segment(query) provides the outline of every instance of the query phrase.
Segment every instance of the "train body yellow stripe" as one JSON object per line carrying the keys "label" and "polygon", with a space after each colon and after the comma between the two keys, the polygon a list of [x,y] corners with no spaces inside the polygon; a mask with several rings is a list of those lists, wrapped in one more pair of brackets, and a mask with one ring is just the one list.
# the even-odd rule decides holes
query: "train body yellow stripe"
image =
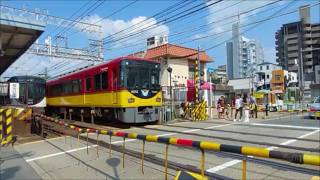
{"label": "train body yellow stripe", "polygon": [[[122,90],[124,91],[110,92],[104,92],[91,94],[66,96],[56,97],[48,97],[47,100],[47,105],[52,106],[58,106],[91,107],[93,106],[98,107],[128,107],[149,106],[161,106],[163,102],[156,102],[157,98],[163,99],[162,98],[162,94],[163,93],[159,92],[153,97],[144,99],[135,96],[128,91],[126,90]],[[129,103],[127,100],[131,98],[135,100],[134,101],[133,103]]]}
{"label": "train body yellow stripe", "polygon": [[269,150],[262,148],[250,147],[246,146],[248,147],[242,147],[241,149],[241,153],[247,155],[251,155],[260,157],[264,157],[268,158],[269,156]]}
{"label": "train body yellow stripe", "polygon": [[320,156],[318,155],[304,154],[303,157],[303,164],[307,164],[320,166]]}

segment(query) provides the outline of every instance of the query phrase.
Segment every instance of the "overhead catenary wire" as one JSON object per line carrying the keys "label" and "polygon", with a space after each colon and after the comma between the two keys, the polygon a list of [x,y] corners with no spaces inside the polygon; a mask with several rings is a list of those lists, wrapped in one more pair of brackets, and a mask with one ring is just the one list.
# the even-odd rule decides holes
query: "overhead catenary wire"
{"label": "overhead catenary wire", "polygon": [[[94,24],[96,24],[104,20],[105,19],[112,17],[112,16],[121,12],[125,9],[131,6],[141,0],[136,0],[132,2],[131,2],[124,6],[116,10],[110,14],[106,16],[105,16],[99,20],[93,23]],[[67,37],[73,36],[74,35],[78,33],[87,29],[86,27],[82,29],[80,30],[82,31],[76,31],[78,32],[68,34]]]}
{"label": "overhead catenary wire", "polygon": [[[239,16],[239,13],[236,13],[236,14],[226,17],[213,21],[206,23],[205,24],[198,27],[193,27],[189,29],[181,31],[168,35],[169,38],[185,34],[189,36],[191,35],[185,33],[192,32],[196,32],[203,29],[206,30],[203,28],[217,23],[218,23],[226,21],[227,18],[228,20],[233,18]],[[244,15],[262,8],[272,5],[281,1],[284,1],[282,0],[278,0],[258,7],[252,8],[252,9],[241,12],[240,15]],[[139,45],[145,44],[144,39],[143,40],[143,42],[141,42],[142,40],[136,41],[139,43],[129,45],[122,47],[110,48],[106,50],[111,50],[127,48],[132,47]],[[233,22],[229,22],[222,25],[222,26],[230,24],[234,22],[236,21],[233,21]],[[257,13],[258,14],[265,12],[266,11],[262,11]],[[249,17],[256,14],[254,14],[247,16]],[[165,33],[163,32],[165,31],[161,32],[159,33]],[[271,9],[267,9],[265,10],[269,10]],[[176,41],[172,41],[170,42],[174,42]],[[227,7],[228,8],[223,8],[225,9],[229,8]],[[219,12],[219,9],[218,11],[215,12]],[[116,45],[113,46],[117,46],[117,43]],[[237,1],[236,5],[238,3]],[[180,38],[183,39],[185,38]]]}
{"label": "overhead catenary wire", "polygon": [[[138,1],[133,1],[135,2],[130,3],[127,5],[121,8],[113,13],[112,13],[106,17],[109,17],[113,15],[126,8],[127,7],[128,7],[133,4],[137,2]],[[176,6],[181,2],[177,3],[169,7],[164,10],[163,10],[156,14],[154,15],[159,15],[169,10],[174,7],[178,7]],[[186,4],[189,4],[193,2],[194,1],[183,1],[185,2],[189,2]],[[67,64],[67,62],[63,64],[60,63],[62,66]],[[51,66],[53,67],[56,65]]]}
{"label": "overhead catenary wire", "polygon": [[[134,28],[148,21],[153,18],[155,18],[165,13],[165,15],[172,14],[170,13],[174,12],[182,6],[180,5],[188,5],[194,2],[194,1],[190,0],[192,1],[186,0],[188,1],[184,1],[176,3],[168,7],[153,15],[149,17],[144,20],[130,26],[114,33],[109,35],[103,38],[106,39],[107,39],[118,34],[122,33],[131,29],[132,30],[131,28]],[[184,3],[189,2],[186,4]],[[173,9],[174,8],[176,9]]]}
{"label": "overhead catenary wire", "polygon": [[[104,41],[104,44],[118,41],[120,40],[129,38],[135,35],[138,35],[146,31],[147,30],[153,29],[157,27],[157,26],[154,25],[165,24],[167,24],[175,21],[184,17],[189,16],[192,14],[214,5],[219,3],[223,1],[224,0],[219,0],[214,2],[194,10],[192,10],[194,7],[188,9],[184,11],[179,13],[180,15],[179,16],[175,15],[160,21],[152,25],[150,25],[137,32],[131,33],[125,36],[121,37],[116,40]],[[191,12],[188,12],[189,11]]]}
{"label": "overhead catenary wire", "polygon": [[[107,1],[101,1],[97,0],[97,1],[83,12],[74,20],[79,20],[79,21],[81,20],[87,15],[93,12],[94,11],[106,2]],[[64,27],[61,31],[57,33],[57,35],[61,35],[66,33],[67,32],[73,27],[78,24],[73,22],[71,23],[66,27]]]}
{"label": "overhead catenary wire", "polygon": [[[239,33],[238,37],[239,36],[253,29],[262,24],[262,23],[272,19],[277,18],[272,16],[274,16],[283,10],[287,8],[293,3],[296,1],[293,1],[285,7],[279,10],[275,13],[267,18],[258,22],[255,22],[256,25],[253,27],[251,27],[244,31],[240,33]],[[230,41],[235,37],[231,37],[233,38],[230,38],[214,45],[204,49],[204,50],[201,51],[209,51],[218,47],[221,45],[225,44],[226,42]],[[280,17],[286,15],[298,12],[298,10],[293,10],[293,11],[285,13],[284,13],[280,16],[280,15],[276,17]],[[178,57],[179,59],[181,58],[185,58],[193,56],[197,54],[198,53],[193,53],[182,57]],[[312,7],[319,5],[320,3],[316,3],[311,6]]]}
{"label": "overhead catenary wire", "polygon": [[[257,24],[258,23],[262,23],[260,22],[265,21],[270,19],[272,18],[269,18],[265,19],[261,21],[250,23],[243,26],[245,27],[251,25]],[[224,34],[222,33],[230,32],[230,30],[226,31],[214,34],[215,35]],[[196,54],[192,54],[187,56],[181,57],[183,58],[195,55],[198,53],[194,53]],[[259,8],[258,6],[257,8],[251,9],[251,11],[253,11],[257,9],[258,8]],[[247,11],[245,11],[246,13],[250,12],[250,10]],[[282,15],[276,17],[278,17],[283,16],[283,13]],[[262,6],[264,7],[268,6],[266,5]],[[284,15],[286,15],[289,13],[285,13]],[[197,39],[193,39],[192,41],[196,40]],[[297,12],[295,11],[297,10],[293,11],[293,12]],[[283,9],[282,7],[281,12]],[[288,6],[284,7],[287,8],[287,7]],[[273,18],[275,18],[274,16]],[[213,36],[212,34],[211,36]],[[207,37],[209,37],[208,35]],[[199,39],[201,39],[200,37]],[[184,43],[186,43],[185,41]]]}
{"label": "overhead catenary wire", "polygon": [[[244,2],[245,0],[244,1],[240,1],[235,3],[232,5],[225,8],[218,9],[218,10],[214,12],[216,13],[223,10],[224,10],[239,4],[240,3]],[[185,31],[188,31],[189,30],[184,30],[184,31],[175,33],[173,34],[171,34],[167,37],[171,37],[176,35],[181,34]],[[115,43],[117,44],[120,44],[127,41],[125,39],[117,42]],[[159,33],[157,34],[160,34],[167,33],[165,32],[167,31],[163,31]],[[188,24],[190,22],[195,22],[193,21],[195,20],[191,21],[185,23],[183,24]],[[198,27],[192,27],[195,28],[200,28]],[[144,41],[146,39],[143,39],[143,40]],[[141,37],[144,38],[145,38],[146,37]],[[111,44],[113,44],[112,42]],[[139,44],[141,44],[140,42]],[[114,45],[116,46],[118,45]]]}

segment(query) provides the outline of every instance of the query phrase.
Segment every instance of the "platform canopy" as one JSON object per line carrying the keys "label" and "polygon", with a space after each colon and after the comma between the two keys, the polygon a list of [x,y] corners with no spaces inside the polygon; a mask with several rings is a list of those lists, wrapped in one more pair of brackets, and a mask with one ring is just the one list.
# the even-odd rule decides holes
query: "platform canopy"
{"label": "platform canopy", "polygon": [[26,51],[36,40],[40,36],[44,30],[45,26],[42,22],[33,21],[29,21],[22,17],[16,17],[0,15],[0,71],[0,75]]}

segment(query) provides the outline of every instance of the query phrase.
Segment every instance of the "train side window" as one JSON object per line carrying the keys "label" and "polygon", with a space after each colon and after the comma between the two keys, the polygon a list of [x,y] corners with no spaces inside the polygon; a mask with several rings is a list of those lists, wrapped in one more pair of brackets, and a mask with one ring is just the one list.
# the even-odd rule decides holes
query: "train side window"
{"label": "train side window", "polygon": [[101,75],[100,74],[96,74],[95,76],[94,74],[94,89],[96,90],[100,90],[101,88]]}
{"label": "train side window", "polygon": [[108,87],[108,80],[107,76],[108,78],[107,72],[103,72],[102,74],[101,72],[101,85],[102,89],[107,89]]}
{"label": "train side window", "polygon": [[73,80],[72,83],[72,93],[79,93],[80,91],[80,80]]}
{"label": "train side window", "polygon": [[86,78],[86,91],[90,91],[91,89],[91,80],[89,76],[87,77]]}

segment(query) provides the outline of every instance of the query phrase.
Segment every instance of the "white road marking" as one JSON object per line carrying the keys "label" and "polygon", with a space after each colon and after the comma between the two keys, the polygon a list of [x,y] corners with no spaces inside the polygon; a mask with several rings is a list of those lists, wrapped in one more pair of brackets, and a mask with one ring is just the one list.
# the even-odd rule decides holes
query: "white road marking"
{"label": "white road marking", "polygon": [[[239,163],[242,161],[240,160],[234,160],[227,162],[218,166],[216,166],[205,171],[209,172],[214,173],[216,172],[224,169]],[[296,138],[301,139],[316,133],[320,131],[319,129],[314,131],[313,131],[306,134],[302,135]],[[288,140],[279,144],[280,145],[288,145],[293,143],[299,140],[293,139],[289,140]],[[265,149],[270,150],[274,150],[279,148],[280,147],[272,146]]]}
{"label": "white road marking", "polygon": [[[30,159],[26,159],[26,162],[31,162],[37,160],[48,158],[61,155],[64,154],[73,152],[82,150],[87,149],[87,146],[84,147],[73,149],[70,150],[57,153],[50,154],[34,158]],[[88,146],[88,148],[96,147],[98,145],[90,145],[92,146]]]}
{"label": "white road marking", "polygon": [[202,129],[192,129],[183,131],[181,131],[185,133],[198,131]]}
{"label": "white road marking", "polygon": [[46,140],[40,140],[26,143],[20,144],[19,145],[19,146],[26,145],[34,144],[46,141],[50,141],[58,139],[65,137],[66,136],[60,136],[62,137],[58,137],[47,139],[48,140],[44,139]]}
{"label": "white road marking", "polygon": [[203,128],[206,129],[212,129],[216,128],[223,127],[236,124],[240,124],[238,123],[231,123],[227,124],[219,125]]}
{"label": "white road marking", "polygon": [[318,130],[320,129],[320,128],[313,127],[299,126],[283,125],[276,124],[272,124],[256,123],[250,123],[250,125],[257,126],[277,127],[286,127],[290,128],[303,129]]}
{"label": "white road marking", "polygon": [[[86,149],[87,148],[86,146],[84,147],[78,148],[65,151],[57,153],[50,154],[26,160],[27,162],[31,162],[37,160],[44,159],[61,155],[68,153],[79,151]],[[179,134],[177,133],[168,133],[164,134],[156,135],[158,137],[169,136]],[[227,124],[215,126],[207,127],[211,129],[217,127],[221,127],[229,125],[232,125],[233,123],[229,124]],[[123,143],[123,140],[121,140],[117,141],[111,142],[111,144],[116,144]],[[137,141],[137,139],[128,139],[124,141],[127,142]],[[189,130],[185,130],[191,132],[202,130],[200,129],[193,129]],[[92,148],[98,146],[96,145],[90,145],[92,146],[88,146],[88,148]],[[182,132],[184,132],[183,130]]]}
{"label": "white road marking", "polygon": [[216,166],[205,171],[212,173],[215,173],[219,171],[234,165],[239,163],[242,161],[240,160],[233,160],[231,161],[230,161],[218,166]]}

